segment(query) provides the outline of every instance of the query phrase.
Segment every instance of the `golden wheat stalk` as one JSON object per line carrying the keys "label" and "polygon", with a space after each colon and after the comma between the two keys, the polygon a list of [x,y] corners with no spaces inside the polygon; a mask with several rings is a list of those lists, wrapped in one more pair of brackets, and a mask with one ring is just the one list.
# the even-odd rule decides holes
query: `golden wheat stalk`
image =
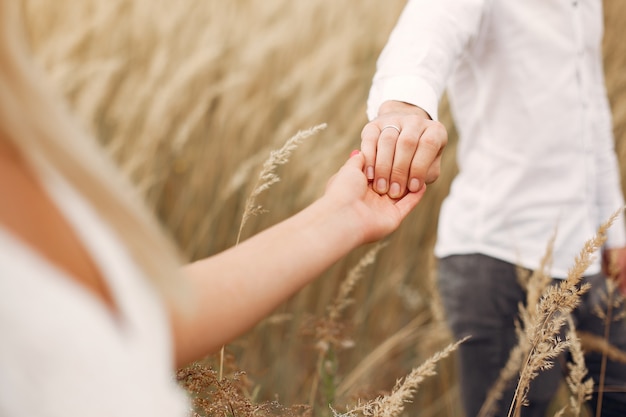
{"label": "golden wheat stalk", "polygon": [[[611,322],[613,319],[613,311],[617,286],[613,278],[616,277],[616,268],[615,259],[611,259],[609,263],[609,274],[611,279],[606,281],[607,287],[606,301],[607,309],[604,319],[604,340],[608,341],[610,336]],[[598,400],[596,406],[596,417],[601,415],[603,396],[605,387],[606,367],[607,367],[608,355],[603,352],[602,354],[600,374],[598,384]]]}
{"label": "golden wheat stalk", "polygon": [[286,141],[284,145],[279,149],[270,152],[270,156],[265,162],[251,193],[247,199],[245,204],[245,208],[240,225],[237,237],[237,243],[240,241],[242,230],[250,217],[262,213],[264,210],[262,206],[256,203],[257,197],[264,191],[268,189],[274,184],[280,181],[280,177],[275,173],[278,166],[286,164],[293,151],[301,144],[303,140],[326,128],[327,124],[321,124],[304,131],[300,131]]}
{"label": "golden wheat stalk", "polygon": [[497,410],[497,404],[502,398],[502,396],[508,385],[515,377],[519,375],[519,371],[523,362],[523,358],[526,357],[529,347],[528,340],[524,337],[520,326],[516,323],[516,331],[518,335],[518,344],[511,350],[506,364],[501,370],[497,380],[490,389],[482,406],[477,417],[490,417],[494,415]]}
{"label": "golden wheat stalk", "polygon": [[[621,212],[619,209],[603,224],[599,227],[597,232],[593,237],[586,241],[581,251],[576,257],[573,267],[569,270],[566,278],[556,286],[552,286],[547,288],[537,307],[536,319],[526,327],[525,335],[530,342],[531,349],[520,372],[520,377],[508,415],[520,416],[521,408],[526,404],[530,383],[542,370],[549,369],[552,365],[552,360],[562,352],[571,343],[568,339],[561,341],[558,336],[570,313],[578,305],[581,295],[590,288],[587,284],[580,285],[584,273],[591,264],[595,253],[600,249],[606,240],[606,232]],[[529,316],[525,314],[522,319],[529,320]]]}
{"label": "golden wheat stalk", "polygon": [[[327,124],[321,124],[304,131],[300,131],[286,141],[280,149],[271,151],[269,156],[266,160],[251,193],[246,201],[245,208],[240,225],[237,237],[236,246],[240,241],[243,228],[250,216],[257,215],[263,211],[262,206],[256,204],[256,198],[264,191],[268,189],[274,184],[280,181],[280,177],[275,172],[277,167],[287,163],[293,151],[301,144],[303,140],[326,128]],[[223,375],[224,349],[223,345],[220,352],[219,380],[221,380]]]}
{"label": "golden wheat stalk", "polygon": [[354,302],[351,296],[354,289],[363,276],[367,267],[374,263],[378,254],[387,244],[386,242],[379,242],[364,255],[360,258],[358,263],[350,269],[346,277],[340,285],[338,293],[335,299],[327,309],[327,315],[320,320],[315,329],[317,342],[316,346],[319,352],[316,369],[318,370],[312,383],[309,403],[312,404],[318,392],[318,385],[322,380],[325,396],[325,401],[333,400],[336,395],[337,387],[335,381],[335,372],[337,368],[335,349],[350,347],[354,344],[342,334],[343,327],[339,321],[344,310]]}
{"label": "golden wheat stalk", "polygon": [[[359,364],[343,377],[341,382],[337,388],[337,392],[338,396],[344,396],[357,385],[357,383],[368,375],[374,373],[379,367],[384,366],[384,361],[389,359],[390,353],[400,346],[404,346],[411,343],[418,338],[420,333],[428,329],[427,323],[431,320],[431,316],[428,311],[424,311],[419,314],[409,323],[392,335],[387,338],[365,357],[361,360]],[[447,329],[440,324],[434,329],[427,331],[437,334],[437,332],[444,333]]]}
{"label": "golden wheat stalk", "polygon": [[569,372],[566,378],[567,385],[571,392],[570,401],[570,407],[575,417],[580,415],[583,404],[591,398],[594,382],[590,377],[586,379],[588,371],[585,363],[583,350],[581,344],[580,339],[577,334],[574,322],[570,315],[567,320],[568,326],[568,330],[570,342],[570,350],[572,361],[567,363],[567,367]]}
{"label": "golden wheat stalk", "polygon": [[611,344],[602,337],[586,332],[579,332],[579,336],[583,350],[586,352],[598,352],[604,354],[610,359],[614,361],[626,364],[626,352]]}
{"label": "golden wheat stalk", "polygon": [[353,417],[360,414],[369,417],[395,417],[399,415],[404,411],[404,407],[406,403],[411,401],[419,386],[427,377],[436,375],[435,368],[436,364],[442,359],[447,357],[458,348],[459,345],[468,339],[467,337],[449,345],[442,350],[436,353],[402,379],[398,380],[391,393],[385,396],[379,397],[365,404],[359,405],[343,414],[333,411],[334,417]]}
{"label": "golden wheat stalk", "polygon": [[334,301],[328,308],[328,320],[333,321],[337,321],[346,308],[353,303],[353,299],[349,298],[357,283],[361,280],[364,275],[365,269],[370,265],[374,263],[378,254],[384,247],[388,245],[388,242],[379,242],[364,255],[355,266],[351,268],[344,281],[341,283],[338,294]]}
{"label": "golden wheat stalk", "polygon": [[539,301],[552,280],[550,272],[552,266],[554,245],[557,234],[556,228],[554,232],[549,240],[544,255],[541,260],[539,266],[531,275],[528,281],[526,298],[527,302],[527,306],[526,309],[533,314],[536,310]]}
{"label": "golden wheat stalk", "polygon": [[[532,274],[526,275],[520,267],[518,273],[519,282],[526,291],[526,306],[520,304],[519,311],[525,326],[536,320],[537,308],[538,303],[551,281],[550,270],[552,264],[554,243],[556,238],[556,229],[549,240],[546,249],[538,267]],[[524,335],[521,325],[515,322],[518,343],[511,350],[505,366],[501,370],[497,379],[488,392],[485,400],[479,412],[478,417],[491,417],[497,411],[496,407],[508,385],[519,373],[523,360],[528,354],[530,350],[529,340]]]}

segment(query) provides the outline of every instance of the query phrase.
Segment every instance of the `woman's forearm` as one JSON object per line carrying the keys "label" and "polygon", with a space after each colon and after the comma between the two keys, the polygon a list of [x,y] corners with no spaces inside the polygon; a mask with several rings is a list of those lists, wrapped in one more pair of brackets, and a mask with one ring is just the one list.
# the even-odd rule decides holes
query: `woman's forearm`
{"label": "woman's forearm", "polygon": [[185,271],[191,282],[190,307],[188,316],[179,316],[175,325],[175,334],[177,349],[177,361],[181,365],[210,353],[247,330],[272,311],[282,302],[306,285],[327,268],[361,243],[363,239],[352,211],[329,203],[326,199],[322,198],[298,214],[222,253],[186,266]]}

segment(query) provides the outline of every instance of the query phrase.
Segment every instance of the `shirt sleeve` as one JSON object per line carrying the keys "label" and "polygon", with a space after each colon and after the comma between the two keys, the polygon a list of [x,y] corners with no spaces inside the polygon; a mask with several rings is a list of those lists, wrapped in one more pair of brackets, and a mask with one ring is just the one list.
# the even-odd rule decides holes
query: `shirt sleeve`
{"label": "shirt sleeve", "polygon": [[623,214],[624,200],[621,183],[620,169],[614,145],[613,125],[610,107],[606,90],[602,61],[602,57],[598,54],[592,74],[592,85],[591,104],[593,108],[594,119],[592,127],[592,132],[598,140],[595,147],[596,153],[597,187],[598,193],[597,197],[598,213],[600,217],[597,221],[601,224],[607,221],[618,209],[623,212],[616,220],[608,231],[606,246],[610,248],[626,247],[626,227]]}
{"label": "shirt sleeve", "polygon": [[367,106],[367,116],[371,120],[377,116],[380,105],[387,100],[403,101],[423,108],[435,121],[438,117],[438,103],[445,88],[446,81],[457,60],[470,40],[476,35],[488,0],[409,0],[389,38],[377,62],[377,68],[370,91]]}

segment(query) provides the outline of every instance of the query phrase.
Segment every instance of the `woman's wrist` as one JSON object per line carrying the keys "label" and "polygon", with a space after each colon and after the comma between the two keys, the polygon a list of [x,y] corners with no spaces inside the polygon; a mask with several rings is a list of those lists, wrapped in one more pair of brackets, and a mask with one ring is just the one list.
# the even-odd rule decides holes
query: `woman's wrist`
{"label": "woman's wrist", "polygon": [[359,246],[365,242],[365,235],[357,205],[361,201],[338,201],[334,196],[324,195],[308,208],[315,212],[314,215],[317,220],[310,224],[323,236],[328,236],[327,240],[330,239],[336,239],[338,243],[348,247],[347,251]]}

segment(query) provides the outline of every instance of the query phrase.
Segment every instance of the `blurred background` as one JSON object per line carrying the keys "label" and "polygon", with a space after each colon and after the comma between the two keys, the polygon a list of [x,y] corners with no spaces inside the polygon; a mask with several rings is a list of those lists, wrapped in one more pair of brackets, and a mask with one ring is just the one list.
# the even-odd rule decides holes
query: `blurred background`
{"label": "blurred background", "polygon": [[[211,255],[235,244],[245,202],[269,153],[298,132],[326,122],[327,127],[309,138],[295,150],[289,162],[276,171],[281,179],[257,200],[268,211],[250,219],[242,232],[245,239],[303,208],[321,194],[329,177],[360,144],[360,132],[366,121],[365,102],[378,55],[406,1],[397,0],[315,1],[266,0],[104,0],[23,0],[29,36],[35,54],[80,120],[104,145],[122,169],[132,179],[189,261]],[[441,318],[434,285],[432,249],[440,205],[456,169],[454,160],[456,136],[444,99],[441,113],[450,135],[440,178],[428,191],[422,202],[364,270],[353,294],[354,302],[342,317],[332,361],[321,363],[331,366],[336,406],[388,392],[396,381],[451,341]],[[320,398],[320,345],[314,336],[315,320],[325,316],[341,282],[372,247],[363,247],[353,252],[245,336],[226,347],[230,367],[246,371],[250,395],[260,401],[275,399],[284,404],[314,404]],[[626,43],[623,36],[626,1],[605,0],[605,68],[615,124],[616,144],[622,165],[626,169]],[[436,376],[424,381],[409,408],[412,415],[459,415],[452,357],[439,363]]]}

